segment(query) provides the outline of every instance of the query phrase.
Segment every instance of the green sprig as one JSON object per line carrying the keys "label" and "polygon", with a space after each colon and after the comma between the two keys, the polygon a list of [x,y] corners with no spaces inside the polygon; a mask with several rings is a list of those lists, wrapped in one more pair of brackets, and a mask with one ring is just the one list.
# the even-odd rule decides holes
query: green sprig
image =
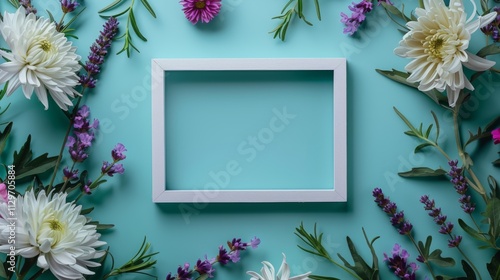
{"label": "green sprig", "polygon": [[[101,17],[106,18],[113,17],[117,18],[123,15],[127,15],[127,22],[125,32],[121,35],[116,38],[119,39],[124,39],[124,44],[121,50],[117,54],[125,52],[129,58],[132,50],[140,52],[138,48],[132,43],[133,35],[134,33],[141,41],[147,42],[147,38],[143,34],[140,29],[135,16],[134,10],[135,4],[135,0],[130,0],[130,5],[123,10],[117,13],[110,15],[102,15],[102,13],[105,13],[119,7],[123,3],[128,0],[116,0],[99,11]],[[142,5],[149,13],[153,18],[156,18],[156,15],[152,7],[147,0],[140,0]]]}
{"label": "green sprig", "polygon": [[[276,28],[268,33],[274,33],[274,38],[278,37],[283,41],[285,41],[288,28],[290,24],[293,20],[296,14],[300,18],[298,19],[302,19],[307,25],[312,26],[313,24],[307,20],[303,12],[303,0],[289,0],[282,10],[281,15],[273,17],[272,19],[278,19],[282,21]],[[316,13],[318,20],[321,20],[321,15],[320,6],[318,0],[314,0],[315,7]]]}

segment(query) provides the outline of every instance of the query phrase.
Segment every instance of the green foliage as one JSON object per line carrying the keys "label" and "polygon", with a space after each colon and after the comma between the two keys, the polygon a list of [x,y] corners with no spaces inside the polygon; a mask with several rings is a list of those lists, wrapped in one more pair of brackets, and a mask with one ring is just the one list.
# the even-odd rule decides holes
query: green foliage
{"label": "green foliage", "polygon": [[7,142],[8,136],[9,136],[12,129],[13,122],[9,122],[2,133],[0,130],[0,155],[2,154]]}
{"label": "green foliage", "polygon": [[31,141],[31,135],[29,135],[25,143],[18,153],[16,150],[13,157],[13,164],[15,167],[16,175],[16,179],[19,180],[27,177],[36,175],[41,174],[55,167],[57,161],[57,157],[48,157],[48,153],[43,154],[33,159],[33,154],[30,147]]}
{"label": "green foliage", "polygon": [[[134,50],[140,52],[136,46],[132,42],[133,34],[146,43],[147,39],[143,34],[138,25],[135,14],[134,10],[135,4],[135,0],[131,0],[129,6],[119,12],[109,15],[100,15],[105,18],[113,17],[117,18],[123,15],[127,15],[127,22],[125,32],[121,35],[116,38],[119,39],[124,38],[124,44],[121,50],[117,54],[124,52],[126,52],[128,58],[130,57],[131,51]],[[109,12],[121,6],[123,3],[129,0],[116,0],[99,11],[100,14]],[[149,13],[153,18],[156,18],[156,15],[153,9],[147,0],[140,0],[142,5]]]}
{"label": "green foliage", "polygon": [[[282,10],[281,15],[273,17],[272,19],[277,19],[282,22],[274,29],[269,33],[274,33],[274,38],[278,37],[283,41],[285,41],[288,28],[290,24],[293,20],[296,14],[298,18],[303,20],[307,25],[312,26],[313,24],[307,20],[303,12],[304,8],[303,0],[289,0]],[[319,2],[318,0],[314,0],[314,3],[318,20],[321,20],[321,15]]]}
{"label": "green foliage", "polygon": [[[300,249],[311,254],[319,256],[327,260],[352,275],[355,279],[378,280],[379,278],[378,258],[374,249],[373,244],[379,237],[376,237],[370,241],[368,238],[364,229],[363,232],[366,243],[372,254],[372,262],[371,266],[361,257],[350,237],[346,237],[347,242],[350,253],[355,264],[350,264],[344,257],[339,254],[337,254],[344,264],[342,265],[333,259],[322,244],[323,233],[317,234],[316,225],[314,225],[314,229],[312,234],[307,231],[302,224],[297,228],[295,233],[304,243],[308,244],[308,248],[298,245]],[[319,280],[336,280],[337,278],[315,275],[311,275],[309,278]]]}
{"label": "green foliage", "polygon": [[455,262],[453,258],[447,257],[446,258],[441,256],[442,250],[438,249],[436,249],[431,252],[431,250],[432,236],[429,235],[426,240],[425,244],[419,240],[418,245],[419,250],[422,254],[422,257],[426,260],[439,266],[446,267],[454,266]]}
{"label": "green foliage", "polygon": [[500,251],[496,251],[498,252],[492,257],[491,262],[487,264],[487,268],[489,273],[491,277],[491,279],[500,279]]}
{"label": "green foliage", "polygon": [[157,261],[151,258],[159,252],[149,253],[152,244],[148,243],[145,236],[144,239],[139,249],[133,258],[119,268],[114,268],[114,259],[112,265],[111,272],[104,276],[104,279],[127,273],[137,273],[157,279],[157,277],[147,273],[145,273],[142,271],[153,268]]}
{"label": "green foliage", "polygon": [[476,134],[473,134],[473,133],[469,131],[469,138],[465,144],[464,145],[464,149],[471,143],[478,140],[487,138],[490,139],[491,137],[491,131],[495,129],[498,124],[500,124],[500,116],[498,116],[494,119],[483,128],[479,127]]}

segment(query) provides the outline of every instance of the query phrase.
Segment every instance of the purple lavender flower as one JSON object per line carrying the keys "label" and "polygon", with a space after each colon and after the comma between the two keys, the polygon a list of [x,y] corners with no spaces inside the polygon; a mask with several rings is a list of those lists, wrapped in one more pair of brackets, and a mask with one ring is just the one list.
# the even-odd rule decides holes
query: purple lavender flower
{"label": "purple lavender flower", "polygon": [[19,0],[19,4],[23,6],[25,9],[26,15],[28,15],[30,13],[36,14],[37,13],[37,9],[31,5],[31,0]]}
{"label": "purple lavender flower", "polygon": [[80,75],[80,83],[83,87],[94,88],[96,83],[95,77],[100,71],[100,66],[104,61],[104,57],[108,52],[112,40],[116,35],[118,31],[118,22],[115,18],[110,17],[107,22],[103,26],[103,31],[100,32],[100,35],[93,45],[91,46],[89,55],[88,60],[85,64],[84,68],[87,73]]}
{"label": "purple lavender flower", "polygon": [[365,14],[373,10],[373,4],[369,1],[363,0],[358,3],[353,3],[348,7],[352,12],[351,17],[348,17],[345,13],[341,13],[341,18],[342,16],[341,22],[346,25],[343,32],[345,34],[353,35],[357,31],[359,27],[364,21],[366,17]]}
{"label": "purple lavender flower", "polygon": [[453,161],[448,161],[451,168],[448,174],[451,178],[450,182],[451,181],[454,185],[456,192],[462,196],[459,199],[461,206],[465,213],[471,214],[475,209],[475,203],[471,202],[471,197],[465,194],[468,189],[468,185],[466,179],[463,175],[463,169],[458,167],[458,161],[457,160]]}
{"label": "purple lavender flower", "polygon": [[458,235],[453,237],[452,232],[454,226],[451,222],[446,222],[447,216],[441,214],[441,208],[435,207],[435,201],[428,196],[425,195],[421,197],[420,202],[424,204],[424,209],[429,211],[429,216],[433,217],[436,224],[440,226],[439,233],[448,235],[452,238],[448,242],[449,247],[456,247],[460,244],[462,237]]}
{"label": "purple lavender flower", "polygon": [[65,167],[63,170],[64,179],[65,181],[69,181],[73,180],[78,179],[78,175],[79,171],[77,169],[70,171],[68,167]]}
{"label": "purple lavender flower", "polygon": [[91,194],[91,190],[90,187],[92,183],[93,182],[89,180],[82,188],[82,189],[85,193],[89,195]]}
{"label": "purple lavender flower", "polygon": [[393,271],[395,275],[401,279],[408,280],[416,280],[416,271],[420,268],[414,263],[408,263],[408,259],[409,255],[407,251],[401,248],[400,244],[395,244],[392,251],[392,257],[390,257],[384,253],[384,261],[387,262],[388,267]]}
{"label": "purple lavender flower", "polygon": [[86,151],[91,145],[94,138],[94,131],[98,128],[99,122],[96,118],[91,124],[88,118],[90,115],[90,109],[85,105],[79,108],[73,119],[73,130],[74,136],[68,136],[66,145],[68,148],[71,157],[74,162],[83,162],[88,156]]}
{"label": "purple lavender flower", "polygon": [[257,248],[260,243],[261,242],[259,238],[255,237],[253,238],[252,238],[250,242],[250,246],[255,249],[256,248]]}
{"label": "purple lavender flower", "polygon": [[494,42],[499,42],[500,40],[500,33],[499,35],[500,27],[500,6],[497,6],[492,9],[497,12],[497,14],[496,18],[492,22],[485,26],[481,28],[481,30],[485,35],[490,36],[491,36]]}
{"label": "purple lavender flower", "polygon": [[114,161],[118,161],[123,160],[126,158],[126,155],[124,155],[124,152],[127,151],[127,150],[123,144],[119,143],[118,143],[112,151],[112,157]]}
{"label": "purple lavender flower", "polygon": [[181,0],[180,3],[183,7],[183,11],[186,17],[191,23],[195,24],[199,21],[206,23],[210,22],[219,12],[221,8],[221,0]]}
{"label": "purple lavender flower", "polygon": [[106,161],[104,161],[102,166],[101,169],[102,174],[106,174],[111,177],[113,177],[114,174],[123,174],[125,170],[124,169],[122,164],[120,164],[110,163]]}
{"label": "purple lavender flower", "polygon": [[184,266],[179,266],[178,270],[177,271],[177,278],[175,279],[182,280],[191,280],[191,272],[189,268],[190,267],[189,263],[185,263]]}
{"label": "purple lavender flower", "polygon": [[390,218],[391,223],[398,231],[402,235],[410,235],[413,227],[411,223],[405,220],[404,211],[397,212],[397,205],[393,202],[392,202],[387,198],[385,196],[380,188],[375,188],[372,194],[375,199],[374,200],[381,209],[392,218]]}
{"label": "purple lavender flower", "polygon": [[228,263],[230,259],[229,255],[228,255],[227,251],[223,246],[219,246],[219,252],[216,258],[217,261],[222,265],[224,265]]}
{"label": "purple lavender flower", "polygon": [[70,13],[74,11],[79,5],[79,3],[75,0],[60,0],[61,6],[63,13]]}
{"label": "purple lavender flower", "polygon": [[213,273],[215,270],[213,267],[211,262],[205,256],[205,260],[198,259],[198,260],[195,267],[195,271],[196,271],[201,275],[207,274],[209,278],[213,278]]}

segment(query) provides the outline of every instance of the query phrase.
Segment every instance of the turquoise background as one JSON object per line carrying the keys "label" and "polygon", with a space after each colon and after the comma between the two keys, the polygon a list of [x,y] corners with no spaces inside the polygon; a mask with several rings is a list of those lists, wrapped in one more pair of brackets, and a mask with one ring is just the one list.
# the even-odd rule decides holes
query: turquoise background
{"label": "turquoise background", "polygon": [[[285,253],[293,275],[308,272],[351,280],[346,273],[320,259],[301,251],[297,246],[303,244],[293,232],[302,222],[311,231],[316,222],[318,232],[324,232],[324,245],[337,261],[337,252],[350,259],[345,237],[350,236],[363,256],[372,261],[361,231],[364,227],[369,238],[380,237],[375,243],[383,279],[392,279],[382,261],[384,252],[390,253],[395,242],[401,244],[409,251],[412,260],[418,256],[415,249],[391,227],[388,218],[375,204],[371,195],[373,188],[379,187],[404,210],[407,217],[414,225],[416,239],[423,241],[428,234],[433,234],[436,248],[441,246],[446,256],[456,256],[454,251],[447,248],[447,238],[437,233],[438,228],[425,213],[419,200],[421,195],[430,194],[452,222],[463,215],[452,187],[447,181],[409,180],[398,177],[397,172],[423,165],[447,168],[447,162],[432,149],[415,155],[412,150],[419,143],[402,133],[407,129],[393,110],[394,105],[416,124],[433,122],[430,111],[435,111],[441,122],[443,147],[448,151],[454,150],[451,116],[421,94],[376,74],[375,69],[402,69],[409,61],[394,55],[393,51],[402,35],[381,9],[377,8],[368,16],[366,24],[356,37],[343,35],[339,12],[349,13],[347,0],[321,1],[322,21],[316,19],[312,3],[306,2],[306,14],[314,26],[310,27],[299,21],[292,23],[285,43],[275,39],[268,32],[279,23],[271,17],[278,15],[286,1],[264,1],[224,0],[220,15],[209,24],[193,25],[185,19],[178,1],[150,1],[159,18],[152,19],[142,7],[136,8],[136,17],[148,43],[133,39],[141,53],[133,52],[129,59],[124,55],[113,55],[121,49],[122,40],[114,44],[100,75],[97,88],[86,95],[84,101],[91,109],[92,117],[100,119],[101,126],[91,157],[85,164],[92,176],[97,177],[103,160],[109,160],[111,150],[118,141],[128,149],[124,175],[112,178],[84,201],[85,205],[95,205],[90,217],[103,223],[115,223],[114,229],[103,232],[102,239],[108,243],[118,265],[127,261],[136,251],[145,235],[152,244],[152,250],[160,252],[157,256],[158,263],[152,273],[161,279],[185,262],[195,263],[198,258],[216,256],[218,246],[237,236],[248,241],[256,235],[262,242],[259,248],[242,253],[242,262],[217,268],[216,279],[248,279],[247,270],[259,271],[263,260],[271,261],[277,270]],[[151,59],[156,58],[262,58],[286,57],[343,57],[347,58],[348,118],[348,203],[231,204],[191,205],[191,212],[185,212],[180,204],[153,204],[151,196],[151,121]],[[14,151],[31,133],[35,155],[47,152],[54,155],[58,152],[68,121],[53,102],[46,112],[35,96],[29,102],[19,91],[12,96],[1,100],[1,106],[11,103],[10,108],[0,121],[14,120],[14,133],[8,148]],[[464,124],[472,130],[490,121],[498,113],[499,78],[486,73],[477,83],[477,94],[464,108]],[[107,4],[96,1],[84,1],[87,8],[75,26],[79,39],[75,41],[80,55],[87,57],[88,48],[98,35],[104,21],[96,12]],[[483,159],[477,162],[477,172],[481,178],[500,173],[489,164],[497,158],[498,147],[488,144],[487,148],[472,154]],[[328,160],[321,154],[324,140],[315,138],[301,143],[300,150],[312,150],[316,154],[308,158],[307,167],[319,165],[314,160]],[[469,255],[483,271],[486,260],[474,249],[478,244],[467,239],[462,242]],[[57,11],[58,1],[35,2],[42,16],[44,10]],[[258,120],[248,119],[249,123],[258,125],[233,137],[237,143],[260,128]],[[232,114],[235,108],[221,97],[213,103]],[[187,159],[186,164],[199,158],[206,160],[203,148]],[[477,51],[485,40],[477,35],[472,43],[472,50]],[[192,111],[192,118],[203,118],[208,111]],[[330,114],[320,101],[318,116]],[[316,129],[313,133],[328,135],[333,132]],[[130,275],[119,279],[144,279],[139,276]],[[238,132],[238,122],[246,122],[240,115],[234,126]],[[267,97],[257,94],[254,103]],[[289,102],[300,102],[301,96],[292,98]],[[181,128],[186,125],[184,120],[176,124]],[[303,174],[292,174],[303,181]],[[332,119],[326,117],[324,128]],[[121,27],[123,32],[125,20],[121,19]],[[256,116],[268,121],[269,116]],[[252,99],[246,93],[241,98]],[[219,115],[221,122],[229,121]],[[313,174],[322,173],[311,168]],[[2,3],[2,11],[8,5]]]}

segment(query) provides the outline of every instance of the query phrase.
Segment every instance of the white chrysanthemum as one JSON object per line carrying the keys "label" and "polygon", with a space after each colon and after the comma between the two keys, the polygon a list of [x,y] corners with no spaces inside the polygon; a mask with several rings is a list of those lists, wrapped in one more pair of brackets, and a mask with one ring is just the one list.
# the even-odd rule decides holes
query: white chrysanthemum
{"label": "white chrysanthemum", "polygon": [[494,20],[497,13],[493,12],[474,20],[475,8],[469,20],[466,16],[462,0],[450,0],[449,7],[444,4],[443,0],[424,0],[424,9],[418,7],[415,11],[417,21],[408,22],[407,26],[410,30],[400,42],[400,46],[394,50],[396,55],[414,59],[404,68],[412,74],[406,80],[419,83],[419,90],[426,91],[436,89],[442,92],[446,89],[450,106],[454,107],[462,89],[466,88],[470,90],[475,89],[464,74],[462,65],[476,71],[484,71],[492,67],[496,63],[477,56],[467,51],[472,33]]}
{"label": "white chrysanthemum", "polygon": [[14,13],[4,13],[3,19],[0,23],[0,30],[3,37],[10,48],[11,52],[0,50],[0,55],[5,57],[8,61],[0,65],[0,83],[9,82],[6,95],[11,95],[17,88],[21,86],[25,96],[29,99],[34,91],[46,110],[48,106],[47,92],[49,93],[60,108],[66,110],[72,103],[69,97],[75,97],[76,92],[73,87],[79,84],[79,78],[76,73],[81,67],[79,63],[80,57],[75,53],[76,49],[63,33],[58,32],[54,23],[45,18],[38,18],[32,13],[25,15],[25,10],[22,6]]}
{"label": "white chrysanthemum", "polygon": [[310,280],[309,276],[311,272],[306,273],[298,276],[290,277],[290,270],[289,266],[286,261],[286,257],[283,253],[283,260],[281,265],[277,274],[275,274],[275,270],[271,263],[264,261],[262,262],[263,266],[260,276],[257,272],[252,271],[248,271],[247,274],[251,275],[250,280]]}
{"label": "white chrysanthemum", "polygon": [[[19,196],[13,208],[9,209],[8,204],[2,201],[0,205],[0,252],[9,254],[11,246],[15,246],[15,253],[23,257],[28,258],[37,257],[37,266],[45,270],[49,269],[58,279],[84,279],[83,275],[90,275],[95,274],[87,267],[98,267],[99,263],[91,261],[104,255],[104,251],[99,251],[95,249],[107,243],[99,241],[100,234],[96,233],[96,225],[87,225],[87,219],[80,214],[81,206],[66,202],[66,194],[57,193],[47,196],[42,190],[36,198],[32,191],[27,191],[24,196]],[[12,223],[16,225],[15,236],[15,243],[9,243],[9,237],[12,233]]]}

